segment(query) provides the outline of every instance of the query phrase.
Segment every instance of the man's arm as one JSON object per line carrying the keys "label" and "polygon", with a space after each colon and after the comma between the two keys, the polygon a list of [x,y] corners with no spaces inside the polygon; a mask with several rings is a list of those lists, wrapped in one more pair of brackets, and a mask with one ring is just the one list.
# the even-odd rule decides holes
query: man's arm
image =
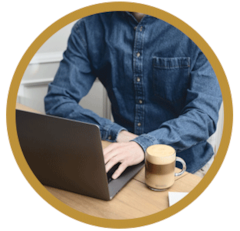
{"label": "man's arm", "polygon": [[64,52],[63,57],[53,82],[49,84],[48,92],[44,100],[45,102],[45,110],[47,114],[58,116],[66,118],[95,124],[99,126],[102,140],[107,140],[111,142],[116,141],[117,136],[120,131],[124,130],[124,128],[115,123],[114,123],[107,119],[101,117],[89,110],[82,108],[78,103],[89,91],[96,78],[93,72],[88,55],[87,46],[87,42],[85,38],[83,21],[79,20],[74,26],[68,41],[68,46],[66,51]]}
{"label": "man's arm", "polygon": [[[170,145],[175,148],[177,152],[183,151],[200,142],[206,140],[215,132],[218,119],[218,113],[222,101],[221,92],[216,76],[210,64],[201,51],[200,51],[196,62],[191,72],[191,79],[185,102],[185,106],[178,118],[167,121],[159,126],[159,128],[147,134],[143,134],[132,139],[133,142],[128,142],[120,144],[113,144],[109,146],[104,151],[105,158],[107,161],[106,169],[108,170],[119,161],[122,163],[113,175],[113,178],[117,178],[124,170],[128,166],[136,164],[140,162],[144,159],[144,154],[147,148],[148,147],[155,144],[165,144]],[[126,153],[131,156],[135,158],[126,157]],[[119,135],[123,134],[122,131]]]}
{"label": "man's arm", "polygon": [[159,128],[147,134],[144,134],[132,140],[136,142],[143,148],[144,152],[148,146],[155,144],[165,144],[170,145],[175,148],[178,153],[193,146],[202,141],[206,140],[215,132],[218,119],[218,114],[222,100],[221,92],[219,84],[214,72],[210,64],[202,52],[199,51],[198,57],[190,75],[190,86],[188,88],[184,107],[178,118],[167,121],[160,125]]}

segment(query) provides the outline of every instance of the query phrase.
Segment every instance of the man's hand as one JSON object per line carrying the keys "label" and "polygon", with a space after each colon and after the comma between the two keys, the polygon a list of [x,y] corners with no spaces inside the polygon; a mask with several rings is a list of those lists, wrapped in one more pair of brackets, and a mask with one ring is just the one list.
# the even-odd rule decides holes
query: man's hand
{"label": "man's hand", "polygon": [[134,139],[134,138],[138,137],[138,136],[134,134],[124,130],[120,132],[117,137],[116,141],[120,143],[125,142],[129,142],[129,141]]}
{"label": "man's hand", "polygon": [[144,152],[143,150],[136,142],[132,141],[133,142],[118,143],[114,143],[105,148],[103,151],[105,163],[106,172],[108,172],[113,166],[119,162],[121,163],[118,168],[111,177],[114,179],[118,178],[125,169],[129,166],[137,164],[144,160]]}

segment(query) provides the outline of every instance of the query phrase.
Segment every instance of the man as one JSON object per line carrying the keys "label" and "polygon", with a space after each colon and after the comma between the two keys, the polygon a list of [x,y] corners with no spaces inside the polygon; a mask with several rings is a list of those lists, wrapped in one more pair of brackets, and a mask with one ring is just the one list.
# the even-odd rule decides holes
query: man
{"label": "man", "polygon": [[[99,125],[102,139],[113,143],[104,149],[104,157],[107,171],[118,162],[122,163],[112,177],[117,178],[127,166],[134,165],[144,160],[144,153],[147,147],[154,144],[167,144],[176,149],[178,155],[185,160],[188,172],[194,173],[204,166],[213,156],[213,150],[210,144],[206,141],[215,131],[218,118],[218,113],[222,99],[218,81],[210,64],[202,52],[189,38],[176,28],[163,21],[153,17],[139,13],[121,12],[108,12],[87,17],[80,20],[73,27],[64,56],[54,80],[49,86],[48,94],[45,98],[45,113],[72,119],[92,123]],[[81,107],[78,103],[89,91],[97,76],[106,89],[112,106],[112,112],[115,122],[100,117],[91,111]]]}

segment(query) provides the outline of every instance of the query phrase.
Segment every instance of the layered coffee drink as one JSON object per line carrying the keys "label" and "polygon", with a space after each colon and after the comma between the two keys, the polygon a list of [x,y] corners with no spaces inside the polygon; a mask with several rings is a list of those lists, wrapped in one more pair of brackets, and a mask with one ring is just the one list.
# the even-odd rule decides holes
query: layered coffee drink
{"label": "layered coffee drink", "polygon": [[149,188],[153,190],[160,191],[164,190],[170,187],[174,184],[175,173],[176,153],[175,149],[170,146],[166,145],[159,144],[148,147],[146,151],[145,162],[145,180],[146,184]]}

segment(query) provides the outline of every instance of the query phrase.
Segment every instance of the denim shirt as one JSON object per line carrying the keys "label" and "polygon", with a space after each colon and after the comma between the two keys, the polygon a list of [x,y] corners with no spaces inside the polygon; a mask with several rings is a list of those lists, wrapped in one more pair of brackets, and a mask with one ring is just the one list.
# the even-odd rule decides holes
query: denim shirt
{"label": "denim shirt", "polygon": [[[139,143],[144,152],[148,146],[155,144],[166,144],[175,148],[177,155],[185,160],[188,172],[194,173],[207,163],[214,153],[211,146],[206,140],[214,133],[218,119],[218,113],[222,99],[221,92],[216,76],[209,62],[195,43],[179,30],[162,20],[146,15],[139,23],[129,12],[109,12],[94,15],[81,19],[74,25],[68,41],[68,45],[53,82],[49,84],[48,92],[45,98],[45,110],[47,114],[63,117],[95,124],[99,126],[102,140],[115,142],[119,131],[126,130],[139,136],[132,141]],[[110,100],[114,122],[100,116],[89,110],[83,108],[77,103],[88,93],[97,76],[106,89]]]}

